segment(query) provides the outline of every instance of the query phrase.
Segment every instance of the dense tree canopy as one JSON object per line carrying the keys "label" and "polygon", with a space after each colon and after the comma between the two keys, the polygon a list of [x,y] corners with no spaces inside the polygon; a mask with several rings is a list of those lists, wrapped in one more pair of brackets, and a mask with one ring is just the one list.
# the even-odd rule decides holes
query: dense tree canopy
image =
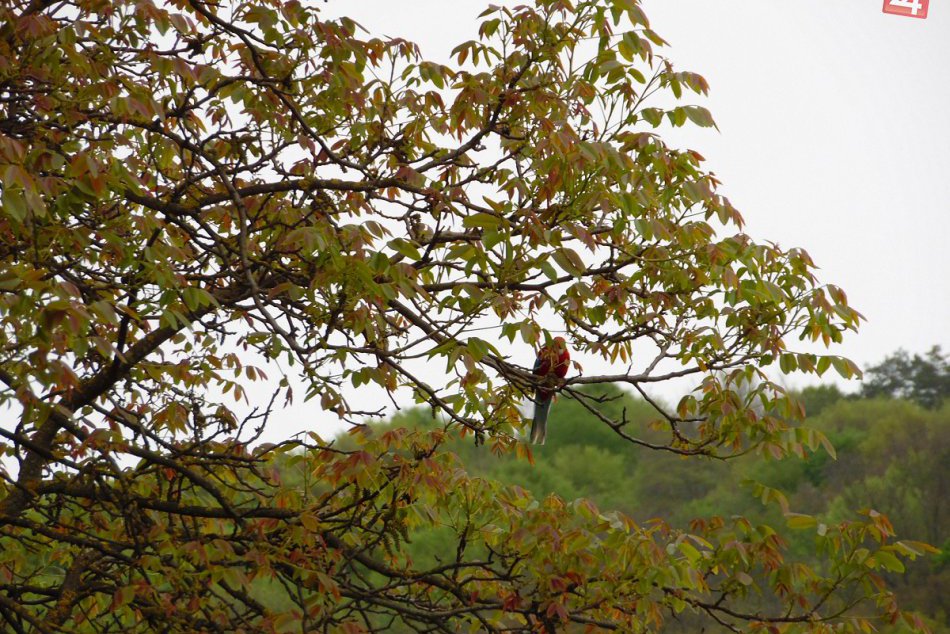
{"label": "dense tree canopy", "polygon": [[[503,353],[502,341],[538,346],[559,330],[573,350],[610,361],[617,370],[596,377],[573,367],[561,389],[600,421],[616,442],[678,456],[785,455],[817,448],[823,436],[794,426],[801,409],[763,370],[856,373],[849,360],[792,350],[799,338],[834,343],[860,319],[839,288],[818,283],[806,251],[752,241],[697,152],[669,148],[656,133],[661,123],[713,125],[707,110],[678,100],[707,89],[701,76],[675,70],[653,50],[663,44],[634,0],[538,0],[534,6],[486,10],[476,40],[459,44],[450,67],[426,61],[411,42],[365,36],[351,19],[329,20],[298,1],[8,0],[0,5],[0,397],[5,407],[0,515],[0,623],[14,632],[367,631],[402,626],[421,631],[598,629],[653,630],[668,616],[686,611],[730,629],[857,629],[900,613],[879,575],[922,548],[894,540],[890,524],[878,514],[818,528],[792,514],[789,523],[811,531],[825,558],[819,567],[787,560],[777,531],[737,517],[696,519],[689,533],[553,497],[537,501],[524,491],[470,476],[441,444],[448,435],[469,434],[498,452],[523,450],[521,400],[537,383],[525,361]],[[367,384],[426,403],[445,423],[438,430],[377,433],[356,426],[353,446],[338,448],[314,436],[266,446],[255,442],[278,397],[244,415],[232,403],[269,374],[345,420],[359,423],[364,413],[350,390]],[[657,438],[581,386],[623,382],[653,403]],[[451,533],[454,545],[435,562],[416,565],[400,546],[411,528],[436,525]],[[671,409],[651,397],[651,385],[684,377],[697,388]],[[762,609],[745,609],[748,594],[763,593]]]}

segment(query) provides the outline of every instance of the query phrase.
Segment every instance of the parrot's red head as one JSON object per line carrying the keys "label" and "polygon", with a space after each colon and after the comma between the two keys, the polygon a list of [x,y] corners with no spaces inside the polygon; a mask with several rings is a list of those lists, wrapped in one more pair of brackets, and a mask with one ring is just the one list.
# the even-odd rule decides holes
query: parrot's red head
{"label": "parrot's red head", "polygon": [[551,342],[550,347],[551,353],[553,358],[551,362],[555,364],[555,372],[558,376],[562,377],[566,375],[568,363],[570,359],[570,355],[568,349],[567,344],[564,338],[559,336],[554,338]]}
{"label": "parrot's red head", "polygon": [[535,374],[545,376],[552,374],[560,378],[564,378],[567,373],[570,360],[570,356],[565,338],[559,336],[552,339],[539,350],[537,359],[533,370]]}
{"label": "parrot's red head", "polygon": [[552,339],[539,349],[534,371],[537,374],[545,375],[553,371],[559,376],[563,377],[566,373],[570,357],[567,344],[564,338],[559,336]]}

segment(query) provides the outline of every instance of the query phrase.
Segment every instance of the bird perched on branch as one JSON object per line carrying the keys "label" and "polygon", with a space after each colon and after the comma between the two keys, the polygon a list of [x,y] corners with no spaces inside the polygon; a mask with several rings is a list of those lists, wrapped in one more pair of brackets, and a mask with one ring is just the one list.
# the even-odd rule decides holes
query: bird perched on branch
{"label": "bird perched on branch", "polygon": [[548,414],[555,390],[555,379],[563,379],[567,374],[570,356],[565,339],[561,337],[556,337],[550,342],[542,346],[537,355],[533,369],[533,374],[541,378],[543,383],[535,390],[535,407],[530,434],[530,441],[535,444],[544,444],[546,433],[546,425]]}

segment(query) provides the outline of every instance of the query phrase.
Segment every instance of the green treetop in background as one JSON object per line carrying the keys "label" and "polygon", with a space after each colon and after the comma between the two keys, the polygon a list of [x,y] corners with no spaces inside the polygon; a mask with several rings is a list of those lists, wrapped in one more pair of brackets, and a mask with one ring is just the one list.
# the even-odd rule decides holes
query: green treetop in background
{"label": "green treetop in background", "polygon": [[939,345],[933,347],[923,356],[915,353],[912,358],[906,351],[900,350],[887,357],[880,363],[867,369],[861,392],[862,396],[875,397],[901,398],[914,401],[923,407],[931,409],[938,409],[950,393],[950,360]]}
{"label": "green treetop in background", "polygon": [[[399,623],[416,630],[556,631],[564,627],[650,631],[680,612],[734,630],[858,630],[901,613],[877,575],[920,549],[894,540],[888,522],[878,517],[827,526],[816,538],[825,560],[816,567],[787,560],[777,532],[741,519],[697,521],[691,533],[641,526],[630,518],[470,477],[441,445],[450,434],[473,433],[499,453],[522,447],[519,402],[539,385],[531,372],[472,326],[493,321],[504,338],[539,346],[559,329],[573,351],[602,356],[617,370],[597,377],[572,370],[562,388],[620,442],[677,456],[803,453],[823,441],[818,433],[790,429],[802,413],[795,400],[761,374],[772,363],[787,371],[857,373],[847,359],[792,351],[798,338],[834,343],[860,319],[840,289],[819,283],[807,253],[751,240],[698,153],[669,148],[655,130],[661,123],[714,125],[706,109],[679,101],[685,92],[706,93],[701,76],[674,70],[656,51],[663,44],[634,0],[552,1],[485,11],[477,39],[458,45],[448,66],[426,61],[412,42],[364,35],[351,19],[323,20],[315,7],[293,0],[204,2],[13,0],[0,5],[0,398],[6,408],[0,493],[0,623],[14,632],[164,632],[381,631]],[[266,372],[305,388],[306,396],[350,422],[363,417],[349,390],[367,383],[413,397],[446,418],[445,430],[356,432],[357,446],[340,450],[315,438],[260,446],[253,431],[267,425],[273,400],[242,419],[230,403]],[[578,387],[618,381],[648,396],[654,383],[686,378],[697,388],[676,406],[655,412],[656,437]],[[436,564],[415,565],[399,547],[410,529],[437,524],[451,535],[453,546]],[[237,350],[254,350],[269,367],[251,367]],[[744,607],[750,592],[765,595],[761,609]],[[439,371],[420,374],[424,359]]]}

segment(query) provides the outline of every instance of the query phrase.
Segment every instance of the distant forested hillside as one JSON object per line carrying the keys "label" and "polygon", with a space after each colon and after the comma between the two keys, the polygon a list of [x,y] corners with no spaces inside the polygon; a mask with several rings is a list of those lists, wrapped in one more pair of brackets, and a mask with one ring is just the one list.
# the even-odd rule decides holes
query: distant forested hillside
{"label": "distant forested hillside", "polygon": [[[935,632],[950,632],[946,595],[950,592],[950,404],[947,397],[947,362],[938,347],[924,357],[899,352],[868,371],[860,393],[847,396],[834,386],[810,387],[799,394],[808,414],[807,426],[823,433],[834,447],[834,457],[821,447],[804,458],[763,461],[754,456],[729,461],[685,459],[669,452],[642,447],[632,451],[628,443],[619,442],[612,430],[594,420],[579,403],[562,397],[553,406],[546,445],[532,449],[532,460],[493,455],[488,446],[476,446],[470,439],[450,442],[468,472],[523,487],[539,498],[555,495],[566,500],[589,498],[603,511],[618,510],[642,524],[654,521],[686,529],[694,518],[740,515],[777,527],[789,522],[800,530],[789,531],[793,553],[817,561],[822,555],[814,552],[814,536],[823,524],[846,520],[855,508],[886,514],[901,539],[920,540],[942,548],[940,555],[919,558],[901,575],[899,561],[887,580],[895,585],[903,605],[926,614]],[[616,388],[591,392],[610,402],[605,411],[617,419],[624,415],[641,437],[656,415],[650,405]],[[450,557],[448,537],[435,528],[413,534],[408,548],[416,560]],[[414,409],[400,414],[383,426],[439,426],[426,410]],[[778,500],[775,490],[782,492],[790,512],[814,516],[814,520],[798,515],[787,517],[781,503],[762,504],[762,499]],[[690,630],[689,622],[672,623],[669,631]]]}

